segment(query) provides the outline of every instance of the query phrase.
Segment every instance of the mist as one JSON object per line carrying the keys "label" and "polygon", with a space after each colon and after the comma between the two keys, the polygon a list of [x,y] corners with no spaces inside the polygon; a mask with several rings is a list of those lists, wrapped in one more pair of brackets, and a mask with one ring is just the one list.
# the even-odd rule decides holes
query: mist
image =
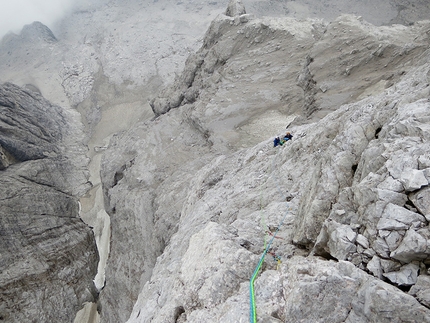
{"label": "mist", "polygon": [[55,22],[63,17],[68,12],[76,7],[79,3],[90,2],[82,0],[79,1],[73,0],[0,0],[0,40],[6,34],[10,32],[16,33],[18,34],[24,25],[29,24],[35,21],[39,21],[51,28],[51,27]]}

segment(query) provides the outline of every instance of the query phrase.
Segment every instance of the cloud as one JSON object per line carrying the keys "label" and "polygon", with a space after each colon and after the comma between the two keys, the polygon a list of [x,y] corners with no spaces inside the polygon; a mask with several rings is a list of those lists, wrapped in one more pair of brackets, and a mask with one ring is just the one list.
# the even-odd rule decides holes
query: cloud
{"label": "cloud", "polygon": [[71,0],[0,0],[0,39],[7,33],[11,31],[15,33],[19,33],[23,26],[31,23],[34,21],[39,21],[50,27],[59,19],[60,19],[70,10],[76,5],[77,1]]}

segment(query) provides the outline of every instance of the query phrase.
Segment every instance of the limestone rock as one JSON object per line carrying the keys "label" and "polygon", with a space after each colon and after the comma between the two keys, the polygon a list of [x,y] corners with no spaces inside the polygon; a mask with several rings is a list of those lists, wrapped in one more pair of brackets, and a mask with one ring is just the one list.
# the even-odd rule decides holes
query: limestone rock
{"label": "limestone rock", "polygon": [[387,259],[382,259],[381,257],[380,261],[383,272],[386,273],[394,271],[398,271],[400,269],[401,265],[399,262]]}
{"label": "limestone rock", "polygon": [[[398,322],[407,321],[414,317],[413,322],[426,321],[430,319],[428,309],[422,306],[413,298],[390,285],[372,277],[357,269],[350,263],[342,261],[336,263],[312,259],[300,259],[294,258],[283,269],[286,275],[283,281],[284,295],[286,303],[286,310],[281,317],[285,320],[297,321],[304,320],[311,322],[321,320],[325,322],[365,322],[369,321],[388,322]],[[324,306],[322,300],[330,299],[330,306]],[[304,307],[296,306],[303,303]],[[416,312],[419,318],[415,317]]]}
{"label": "limestone rock", "polygon": [[[58,144],[61,140],[62,133],[60,128],[62,124],[49,119],[44,116],[46,108],[41,105],[32,105],[35,100],[31,92],[20,91],[11,84],[7,84],[1,88],[0,97],[1,119],[2,125],[4,129],[0,135],[0,143],[4,156],[10,156],[8,164],[16,162],[22,162],[30,160],[36,160],[45,158],[49,154],[59,154],[59,149]],[[32,123],[32,117],[40,119],[39,123]],[[16,100],[19,100],[21,106],[16,107]],[[19,114],[21,120],[16,120],[16,114]],[[20,109],[23,105],[26,107]]]}
{"label": "limestone rock", "polygon": [[430,213],[430,187],[425,187],[417,192],[410,194],[410,198],[415,207],[419,210],[421,214],[425,215],[429,215]]}
{"label": "limestone rock", "polygon": [[383,238],[387,244],[390,251],[394,251],[399,245],[402,242],[404,234],[403,232],[399,233],[398,231],[389,231]]}
{"label": "limestone rock", "polygon": [[[205,228],[191,238],[189,247],[183,257],[182,265],[180,271],[182,274],[180,279],[187,287],[187,291],[183,294],[185,303],[184,307],[187,313],[195,306],[214,307],[227,300],[226,296],[229,295],[230,290],[239,288],[240,282],[245,280],[252,275],[253,259],[245,249],[241,248],[236,250],[234,240],[234,236],[224,228],[216,223],[210,222]],[[224,258],[224,253],[228,250],[235,250],[232,255]],[[205,259],[201,266],[196,267],[196,263],[202,259]],[[187,303],[187,298],[193,301]]]}
{"label": "limestone rock", "polygon": [[404,186],[405,190],[408,192],[414,191],[419,189],[424,186],[427,186],[429,183],[422,170],[412,169],[413,170],[408,170],[404,171],[401,175],[400,180]]}
{"label": "limestone rock", "polygon": [[[429,181],[428,71],[429,23],[419,22],[406,26],[389,26],[391,22],[411,22],[410,13],[418,10],[420,17],[428,17],[425,5],[416,3],[414,9],[378,3],[378,10],[358,4],[358,12],[371,11],[370,20],[384,21],[384,27],[374,27],[360,17],[346,16],[335,18],[340,12],[325,2],[277,1],[247,1],[247,8],[276,8],[278,16],[321,12],[332,21],[280,17],[256,19],[243,13],[241,1],[230,2],[233,7],[214,21],[203,40],[197,40],[221,2],[209,2],[207,12],[201,2],[128,1],[125,7],[117,1],[85,2],[86,7],[68,18],[69,30],[59,23],[57,40],[45,29],[24,31],[21,36],[9,37],[8,45],[19,45],[11,49],[0,48],[1,79],[17,79],[35,94],[42,93],[81,110],[88,134],[112,135],[112,125],[121,124],[108,147],[107,142],[93,147],[106,147],[101,173],[105,206],[112,218],[112,253],[107,271],[107,284],[99,300],[104,322],[146,321],[159,322],[234,322],[246,319],[249,310],[248,277],[266,242],[286,214],[285,220],[270,252],[282,259],[282,266],[268,256],[256,284],[259,320],[266,322],[299,321],[361,322],[428,321],[428,310],[409,296],[347,264],[292,256],[305,255],[318,244],[326,257],[346,258],[361,269],[377,251],[382,272],[396,271],[399,262],[388,259],[409,228],[428,241],[423,219],[405,223],[384,213],[389,204],[413,210],[405,195],[424,182],[417,170]],[[6,174],[18,170],[7,184],[20,180],[24,191],[33,181],[47,186],[48,195],[63,205],[62,210],[36,196],[35,202],[44,212],[76,214],[76,196],[85,190],[84,150],[78,149],[78,139],[62,145],[63,138],[73,138],[79,131],[61,138],[59,150],[43,124],[38,130],[30,124],[29,143],[19,131],[13,135],[30,156],[39,153],[33,141],[42,139],[43,156],[36,160],[17,158],[9,141],[0,147],[0,167]],[[295,138],[276,151],[271,146],[271,139],[288,124]],[[150,103],[156,118],[141,116],[148,96],[156,96]],[[377,225],[382,218],[407,227],[401,230]],[[203,43],[202,49],[190,56],[182,74],[176,69]],[[190,8],[200,20],[189,20]],[[94,2],[103,6],[103,11],[93,10]],[[157,93],[162,86],[171,83],[178,74],[174,84]],[[36,298],[40,303],[49,304],[52,299]],[[333,227],[326,226],[328,219],[337,223]],[[44,321],[56,321],[50,317],[40,317]],[[24,197],[19,207],[30,202]],[[68,128],[59,122],[61,132]]]}
{"label": "limestone rock", "polygon": [[382,215],[384,217],[382,218],[392,219],[405,224],[409,226],[413,223],[418,221],[420,222],[424,222],[426,221],[424,217],[418,213],[412,212],[404,208],[394,204],[390,203],[386,206],[386,207]]}
{"label": "limestone rock", "polygon": [[78,196],[88,188],[85,169],[87,162],[83,145],[79,141],[83,136],[78,117],[75,113],[50,104],[40,96],[11,84],[0,85],[0,140],[3,151],[9,161],[0,172],[0,228],[2,239],[0,239],[1,258],[0,267],[0,317],[7,322],[31,322],[35,320],[72,322],[74,315],[84,302],[94,301],[96,295],[92,280],[96,272],[98,257],[93,235],[91,229],[83,223],[79,216]]}
{"label": "limestone rock", "polygon": [[409,226],[403,223],[396,220],[386,218],[382,218],[378,221],[377,228],[379,230],[406,230],[410,227]]}
{"label": "limestone rock", "polygon": [[380,258],[377,256],[373,256],[371,260],[367,263],[367,269],[376,277],[380,279],[382,279],[383,275],[382,266],[381,268]]}
{"label": "limestone rock", "polygon": [[404,190],[404,188],[402,184],[399,180],[397,180],[390,176],[387,176],[385,180],[381,183],[378,186],[378,188],[387,190],[393,192],[403,192]]}
{"label": "limestone rock", "polygon": [[372,246],[375,251],[380,257],[385,258],[389,258],[390,256],[390,249],[384,238],[378,237],[373,241]]}
{"label": "limestone rock", "polygon": [[419,266],[416,264],[411,263],[401,267],[399,271],[395,272],[391,272],[383,274],[383,276],[387,278],[392,282],[397,285],[402,286],[410,286],[416,284],[418,276]]}
{"label": "limestone rock", "polygon": [[418,158],[418,165],[420,170],[423,169],[430,168],[430,156],[428,155],[423,155]]}
{"label": "limestone rock", "polygon": [[355,244],[357,235],[357,233],[352,230],[350,226],[344,225],[339,224],[334,221],[326,221],[316,242],[315,249],[316,254],[321,254],[323,250],[328,254],[334,257],[339,260],[345,260],[354,253],[355,253],[357,249]]}
{"label": "limestone rock", "polygon": [[417,300],[425,306],[429,307],[430,305],[430,276],[421,275],[419,276],[418,276],[416,284],[410,289],[409,293],[417,298]]}
{"label": "limestone rock", "polygon": [[428,248],[427,244],[427,240],[413,229],[409,229],[406,233],[401,243],[397,249],[390,253],[390,257],[403,262],[408,263],[415,260],[422,260],[428,258],[430,254]]}
{"label": "limestone rock", "polygon": [[[253,19],[237,24],[232,17],[220,16],[211,25],[198,52],[192,55],[174,84],[161,90],[151,102],[156,119],[142,123],[113,138],[103,158],[102,176],[107,210],[112,218],[112,255],[106,276],[109,283],[102,292],[101,303],[107,304],[101,315],[105,321],[154,322],[176,321],[203,322],[237,321],[248,312],[246,301],[248,290],[244,255],[257,264],[266,235],[274,234],[285,210],[287,225],[281,229],[271,252],[293,267],[301,264],[301,259],[286,260],[293,255],[312,252],[325,258],[349,259],[348,268],[364,268],[375,254],[380,258],[376,276],[395,270],[401,265],[394,255],[409,238],[408,233],[426,224],[421,215],[406,209],[407,193],[400,180],[406,169],[418,169],[418,156],[430,148],[425,130],[428,107],[427,64],[422,55],[428,48],[428,40],[424,35],[430,26],[376,28],[354,17],[344,16],[332,23],[317,20]],[[315,276],[306,274],[313,265],[305,264],[302,273],[273,272],[277,264],[269,257],[265,260],[264,285],[256,281],[258,293],[271,312],[260,313],[267,320],[303,319],[298,314],[305,312],[310,322],[324,316],[344,322],[352,306],[350,321],[392,321],[385,312],[388,301],[389,312],[406,319],[403,297],[427,320],[427,309],[398,289],[360,271],[364,276],[351,285],[367,284],[359,292],[360,300],[353,304],[337,299],[339,292],[336,283],[346,289],[352,287],[333,273],[331,263],[325,274],[316,274],[325,283],[315,284]],[[335,309],[316,309],[299,287],[310,276],[309,294],[319,298],[327,281],[332,281],[328,304],[343,304]],[[295,137],[281,147],[272,147],[273,134],[288,125]],[[283,291],[264,288],[282,282],[285,289],[292,288],[295,296],[286,302],[279,296]],[[394,221],[399,230],[384,226],[377,229],[380,219]],[[202,246],[215,268],[205,264],[197,245]],[[329,79],[331,83],[325,92],[306,87],[314,82],[316,89]],[[379,65],[388,67],[385,83],[381,87]],[[298,75],[310,76],[301,88],[297,86]],[[407,55],[403,51],[412,38],[414,50]],[[318,108],[307,114],[304,108],[307,101]],[[382,32],[390,41],[382,43],[375,35]],[[116,314],[114,305],[119,302],[123,311]],[[238,266],[232,265],[235,255],[240,256]],[[228,246],[220,261],[219,256],[223,245]],[[231,282],[234,275],[241,277],[239,282]],[[407,256],[416,259],[413,248]],[[231,272],[223,264],[230,264]]]}
{"label": "limestone rock", "polygon": [[356,240],[356,242],[364,248],[366,249],[369,248],[369,242],[367,238],[360,234],[358,234]]}

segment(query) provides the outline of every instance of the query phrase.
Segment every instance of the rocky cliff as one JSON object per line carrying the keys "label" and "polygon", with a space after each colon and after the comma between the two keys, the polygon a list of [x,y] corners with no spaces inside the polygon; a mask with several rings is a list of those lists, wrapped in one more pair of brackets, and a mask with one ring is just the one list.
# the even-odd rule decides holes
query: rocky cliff
{"label": "rocky cliff", "polygon": [[[139,295],[128,322],[237,322],[249,320],[249,281],[268,240],[277,232],[260,276],[255,281],[257,312],[261,322],[429,322],[430,318],[428,303],[429,230],[426,192],[429,184],[429,149],[428,116],[429,108],[429,22],[409,26],[376,27],[355,16],[342,16],[331,23],[321,20],[296,20],[289,18],[255,18],[240,11],[235,15],[221,15],[211,25],[204,39],[202,48],[188,58],[184,71],[173,85],[164,89],[150,101],[157,119],[138,125],[113,139],[103,161],[102,176],[108,212],[112,221],[112,251],[107,271],[107,284],[101,296],[103,322],[126,320],[135,297]],[[271,140],[286,128],[294,134],[293,140],[275,149]],[[116,316],[115,303],[119,298],[122,311]]]}
{"label": "rocky cliff", "polygon": [[0,87],[0,137],[1,163],[0,180],[2,188],[0,194],[0,244],[1,250],[0,273],[0,320],[6,322],[72,322],[75,314],[85,302],[95,301],[96,293],[92,281],[96,272],[98,256],[92,232],[80,219],[78,199],[89,187],[87,166],[88,160],[85,156],[86,150],[82,142],[83,134],[77,113],[65,110],[48,102],[35,92],[6,83]]}
{"label": "rocky cliff", "polygon": [[[4,188],[1,199],[1,289],[0,322],[70,322],[82,303],[94,301],[99,291],[98,305],[86,303],[88,311],[77,316],[75,322],[98,322],[96,309],[104,322],[246,322],[250,315],[250,279],[266,247],[270,246],[254,283],[257,320],[261,322],[430,322],[429,147],[429,22],[423,21],[430,9],[424,1],[379,0],[275,1],[175,1],[99,0],[85,4],[51,29],[37,22],[25,27],[20,35],[8,34],[0,44],[0,81],[17,83],[0,86],[0,175]],[[287,131],[294,135],[292,140],[273,148],[273,138]],[[100,261],[95,279],[97,293],[92,286],[97,264],[94,236],[99,248]],[[105,276],[105,262],[110,250]],[[339,16],[343,12],[356,14]]]}

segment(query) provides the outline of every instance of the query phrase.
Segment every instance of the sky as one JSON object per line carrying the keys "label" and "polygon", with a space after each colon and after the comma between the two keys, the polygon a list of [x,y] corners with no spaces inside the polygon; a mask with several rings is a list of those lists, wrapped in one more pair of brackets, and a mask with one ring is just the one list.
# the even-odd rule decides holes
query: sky
{"label": "sky", "polygon": [[65,15],[67,11],[73,8],[77,2],[76,0],[0,0],[0,38],[10,31],[18,34],[24,25],[32,23],[34,21],[39,21],[51,28],[54,23]]}

